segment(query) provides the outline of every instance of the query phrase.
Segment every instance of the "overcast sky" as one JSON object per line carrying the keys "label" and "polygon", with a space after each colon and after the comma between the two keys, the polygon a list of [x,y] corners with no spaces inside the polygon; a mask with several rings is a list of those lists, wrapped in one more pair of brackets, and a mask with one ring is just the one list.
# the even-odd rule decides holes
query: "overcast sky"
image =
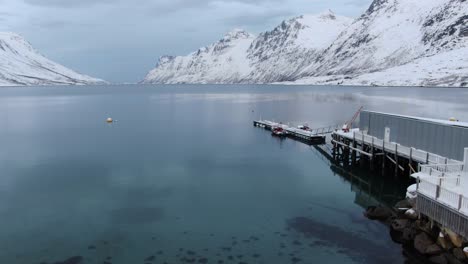
{"label": "overcast sky", "polygon": [[219,39],[227,32],[234,28],[243,28],[253,33],[257,33],[271,29],[285,19],[303,14],[315,14],[331,8],[337,14],[353,17],[359,16],[370,4],[373,0],[151,0],[0,0],[0,31],[11,31],[23,35],[38,50],[47,57],[79,72],[114,82],[139,82],[155,64],[160,55],[184,55]]}

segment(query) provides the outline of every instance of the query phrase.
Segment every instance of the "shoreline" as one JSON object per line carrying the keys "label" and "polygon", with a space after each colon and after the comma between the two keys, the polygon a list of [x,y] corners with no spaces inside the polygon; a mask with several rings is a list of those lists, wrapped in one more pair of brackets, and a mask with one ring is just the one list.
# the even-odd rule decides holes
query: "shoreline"
{"label": "shoreline", "polygon": [[399,202],[392,208],[381,206],[375,206],[368,207],[364,214],[368,219],[381,222],[388,227],[390,236],[394,242],[402,246],[403,253],[408,259],[422,263],[447,264],[459,264],[468,263],[468,253],[467,251],[468,241],[457,235],[451,230],[444,228],[427,217],[421,215],[413,209],[415,204],[415,199],[407,198]]}
{"label": "shoreline", "polygon": [[350,85],[340,84],[313,84],[291,83],[283,82],[285,83],[166,83],[123,83],[85,84],[49,84],[27,85],[4,85],[0,84],[0,88],[17,88],[40,87],[81,87],[104,86],[275,86],[308,87],[306,86],[315,87],[347,87],[354,88],[358,87],[367,88],[411,88],[434,89],[468,89],[468,86],[433,86],[411,85],[356,85],[348,84]]}

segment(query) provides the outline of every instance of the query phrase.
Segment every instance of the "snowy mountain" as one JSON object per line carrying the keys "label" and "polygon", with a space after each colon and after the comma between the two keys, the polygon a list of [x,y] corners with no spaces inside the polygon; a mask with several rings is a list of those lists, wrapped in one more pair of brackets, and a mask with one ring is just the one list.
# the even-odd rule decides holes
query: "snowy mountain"
{"label": "snowy mountain", "polygon": [[148,83],[267,83],[287,80],[296,75],[330,44],[352,21],[348,18],[337,16],[330,11],[317,15],[310,15],[297,17],[283,22],[277,27],[271,31],[265,32],[256,37],[242,30],[236,30],[227,34],[224,38],[216,43],[185,56],[174,57],[168,56],[161,57],[155,69],[149,72],[143,82]]}
{"label": "snowy mountain", "polygon": [[83,75],[79,74],[46,58],[37,52],[25,39],[18,35],[13,33],[0,32],[0,86],[35,85],[58,85],[91,84],[106,83],[102,80]]}
{"label": "snowy mountain", "polygon": [[253,69],[247,78],[248,82],[263,83],[279,82],[289,80],[294,77],[305,67],[310,64],[336,39],[339,34],[351,24],[352,19],[346,17],[336,16],[332,11],[328,11],[318,15],[307,15],[298,17],[284,22],[273,30],[260,34],[253,42],[248,52],[248,56]]}
{"label": "snowy mountain", "polygon": [[207,47],[201,48],[197,51],[185,57],[178,57],[164,56],[160,58],[156,68],[149,73],[145,79],[144,83],[236,83],[243,82],[245,77],[252,71],[247,58],[248,50],[255,37],[251,34],[239,29],[230,32],[217,42]]}
{"label": "snowy mountain", "polygon": [[360,17],[345,31],[338,38],[316,61],[304,69],[298,78],[307,78],[302,83],[330,83],[361,84],[396,85],[434,85],[467,86],[468,78],[468,55],[467,51],[468,43],[468,2],[464,0],[375,0],[367,11]]}
{"label": "snowy mountain", "polygon": [[[157,67],[149,73],[143,82],[148,83],[281,83],[306,84],[382,85],[468,86],[468,0],[374,0],[366,12],[353,22],[347,18],[337,16],[330,11],[314,16],[302,16],[283,22],[273,30],[261,34],[254,39],[250,34],[239,47],[232,41],[229,50],[235,50],[227,58],[211,52],[202,58],[195,55],[200,51],[185,57],[163,57]],[[202,61],[204,67],[198,67]],[[245,48],[250,40],[250,47]]]}

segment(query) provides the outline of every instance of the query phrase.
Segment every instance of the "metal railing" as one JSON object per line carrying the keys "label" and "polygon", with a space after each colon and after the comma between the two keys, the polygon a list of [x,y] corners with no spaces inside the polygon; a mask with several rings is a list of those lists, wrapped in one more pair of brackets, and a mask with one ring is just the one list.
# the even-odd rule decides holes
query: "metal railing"
{"label": "metal railing", "polygon": [[454,164],[438,164],[424,165],[420,165],[419,171],[426,174],[430,176],[439,177],[444,177],[448,176],[452,177],[457,176],[461,176],[464,172],[464,165],[465,164],[461,163]]}
{"label": "metal railing", "polygon": [[452,189],[457,188],[461,188],[461,177],[446,177],[442,178],[432,177],[426,177],[422,178],[418,177],[417,182],[417,192],[422,194],[449,207],[454,210],[464,214],[464,215],[468,215],[468,198],[461,193],[457,192]]}
{"label": "metal railing", "polygon": [[460,164],[459,161],[449,159],[445,157],[425,151],[410,147],[404,146],[394,142],[387,142],[381,139],[371,136],[362,133],[357,131],[353,131],[353,140],[358,142],[362,142],[383,150],[386,152],[398,154],[403,155],[413,160],[428,164]]}
{"label": "metal railing", "polygon": [[333,126],[326,127],[320,128],[315,128],[310,130],[310,132],[313,136],[314,135],[326,134],[334,132],[336,130],[341,128],[341,126],[335,125]]}

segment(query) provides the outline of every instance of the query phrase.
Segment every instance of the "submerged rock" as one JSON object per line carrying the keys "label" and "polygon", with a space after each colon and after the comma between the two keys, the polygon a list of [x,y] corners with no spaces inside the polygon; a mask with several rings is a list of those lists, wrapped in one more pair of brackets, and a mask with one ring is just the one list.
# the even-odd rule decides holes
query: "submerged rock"
{"label": "submerged rock", "polygon": [[414,240],[414,248],[421,254],[426,254],[426,249],[430,246],[434,244],[434,241],[424,232],[417,235],[416,236]]}
{"label": "submerged rock", "polygon": [[436,244],[431,244],[433,245],[428,246],[425,251],[425,254],[430,255],[437,255],[442,253],[443,251],[441,247]]}
{"label": "submerged rock", "polygon": [[146,261],[150,261],[150,262],[155,260],[155,256],[153,255],[148,257],[144,260]]}
{"label": "submerged rock", "polygon": [[461,261],[466,261],[467,259],[466,255],[464,254],[463,249],[459,248],[454,248],[452,251],[452,253],[456,259],[457,259]]}
{"label": "submerged rock", "polygon": [[463,243],[463,239],[462,237],[451,230],[449,229],[445,229],[445,231],[450,239],[451,242],[457,247],[462,247]]}
{"label": "submerged rock", "polygon": [[437,255],[439,256],[434,256],[430,258],[429,257],[429,262],[433,264],[448,264],[448,262],[446,258],[442,255]]}
{"label": "submerged rock", "polygon": [[379,206],[371,206],[370,208],[369,206],[364,215],[368,218],[372,220],[381,220],[383,221],[389,219],[392,215],[393,217],[393,212],[390,208]]}
{"label": "submerged rock", "polygon": [[339,248],[345,250],[349,256],[359,258],[360,262],[377,263],[388,261],[388,256],[382,253],[389,251],[385,246],[379,245],[355,232],[336,226],[331,225],[305,217],[297,217],[287,221],[288,227],[295,231],[304,235],[308,235],[315,240],[319,241],[323,241],[324,245],[335,248]]}
{"label": "submerged rock", "polygon": [[402,232],[405,228],[409,226],[410,222],[409,220],[405,219],[397,219],[392,221],[391,227],[393,230]]}
{"label": "submerged rock", "polygon": [[418,214],[414,209],[410,209],[405,212],[405,216],[410,219],[414,220],[418,219]]}
{"label": "submerged rock", "polygon": [[83,263],[83,257],[81,256],[76,256],[72,257],[63,261],[61,261],[53,263],[54,264],[79,264]]}
{"label": "submerged rock", "polygon": [[394,207],[397,209],[409,209],[413,207],[411,203],[406,199],[405,199],[396,203]]}

